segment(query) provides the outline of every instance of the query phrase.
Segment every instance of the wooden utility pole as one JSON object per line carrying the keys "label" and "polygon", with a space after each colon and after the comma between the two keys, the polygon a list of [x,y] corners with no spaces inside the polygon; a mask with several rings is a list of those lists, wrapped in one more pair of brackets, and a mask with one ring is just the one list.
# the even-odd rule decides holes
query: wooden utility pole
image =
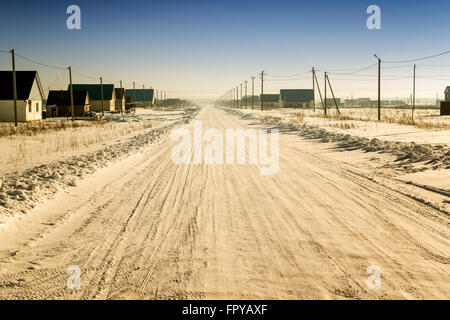
{"label": "wooden utility pole", "polygon": [[12,58],[12,70],[13,84],[13,88],[14,108],[14,117],[15,127],[19,126],[18,125],[17,112],[17,80],[16,76],[15,59],[15,50],[13,49],[11,50]]}
{"label": "wooden utility pole", "polygon": [[324,92],[324,114],[327,115],[327,72],[324,72],[325,83]]}
{"label": "wooden utility pole", "polygon": [[69,70],[70,88],[70,93],[71,109],[72,123],[74,120],[74,107],[73,90],[72,77],[72,73],[71,66],[69,66]]}
{"label": "wooden utility pole", "polygon": [[242,105],[243,90],[243,85],[244,84],[240,83],[240,108],[242,108],[243,104]]}
{"label": "wooden utility pole", "polygon": [[326,78],[328,82],[328,84],[330,88],[335,105],[336,109],[338,113],[339,115],[340,113],[340,112],[335,96],[332,88],[331,83],[329,79],[328,75],[326,75]]}
{"label": "wooden utility pole", "polygon": [[413,79],[413,97],[412,114],[412,120],[414,121],[415,102],[416,92],[416,64],[414,64]]}
{"label": "wooden utility pole", "polygon": [[381,121],[381,60],[377,55],[373,55],[378,59],[378,121]]}
{"label": "wooden utility pole", "polygon": [[264,96],[263,98],[264,92],[264,79],[265,71],[263,71],[265,70],[261,71],[260,75],[261,79],[261,96],[260,101],[261,99],[261,111],[263,111],[264,101]]}
{"label": "wooden utility pole", "polygon": [[247,87],[248,81],[246,79],[245,84],[245,97],[244,95],[245,99],[245,108],[246,110],[248,106],[248,102]]}
{"label": "wooden utility pole", "polygon": [[324,107],[325,106],[324,101],[322,98],[322,94],[321,93],[320,88],[317,77],[316,73],[314,71],[314,76],[316,83],[317,89],[322,103],[322,107]]}
{"label": "wooden utility pole", "polygon": [[135,82],[133,82],[133,105],[134,113],[136,113],[136,93]]}
{"label": "wooden utility pole", "polygon": [[145,85],[143,85],[143,103],[144,109],[146,107],[145,92]]}
{"label": "wooden utility pole", "polygon": [[315,69],[313,66],[312,70],[312,74],[313,90],[313,112],[315,112]]}
{"label": "wooden utility pole", "polygon": [[123,115],[124,105],[123,106],[123,101],[125,97],[125,96],[122,84],[122,80],[120,80],[120,85],[121,101],[121,115]]}
{"label": "wooden utility pole", "polygon": [[102,77],[100,77],[101,93],[101,102],[102,112],[102,116],[104,116],[104,99],[103,88],[103,84]]}
{"label": "wooden utility pole", "polygon": [[252,111],[254,108],[254,82],[255,78],[254,76],[250,77],[252,78]]}

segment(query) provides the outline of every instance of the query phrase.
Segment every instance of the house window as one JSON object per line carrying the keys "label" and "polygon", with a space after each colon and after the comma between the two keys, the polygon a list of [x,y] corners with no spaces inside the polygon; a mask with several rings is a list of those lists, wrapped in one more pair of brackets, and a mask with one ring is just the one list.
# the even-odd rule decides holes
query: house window
{"label": "house window", "polygon": [[36,106],[36,112],[39,112],[39,104],[37,101]]}
{"label": "house window", "polygon": [[32,102],[30,101],[29,100],[28,105],[29,112],[32,112]]}

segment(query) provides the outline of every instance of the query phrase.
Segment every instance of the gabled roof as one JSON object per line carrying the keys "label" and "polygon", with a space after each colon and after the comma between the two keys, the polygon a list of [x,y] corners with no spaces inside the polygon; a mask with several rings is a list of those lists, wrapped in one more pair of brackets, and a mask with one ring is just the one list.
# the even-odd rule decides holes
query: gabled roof
{"label": "gabled roof", "polygon": [[[73,84],[73,91],[87,90],[89,93],[90,100],[102,100],[101,95],[101,85],[99,84]],[[112,84],[103,84],[103,100],[112,100],[114,89],[114,85]],[[69,84],[68,90],[70,89],[70,85]]]}
{"label": "gabled roof", "polygon": [[[36,80],[40,94],[42,99],[44,98],[44,94],[40,82],[37,71],[16,71],[17,100],[26,100],[29,98],[33,85],[34,81]],[[13,81],[13,71],[0,71],[0,100],[14,100]]]}
{"label": "gabled roof", "polygon": [[144,100],[144,92],[145,94],[145,101],[153,101],[154,95],[154,89],[126,89],[125,92],[126,97],[132,98],[130,99],[133,101],[135,97],[135,101],[139,102],[143,102]]}
{"label": "gabled roof", "polygon": [[280,95],[278,94],[264,94],[262,95],[264,102],[279,102]]}
{"label": "gabled roof", "polygon": [[297,102],[304,102],[304,103],[308,102],[308,103],[314,100],[314,90],[312,89],[283,89],[281,90],[280,91],[280,96],[282,101],[294,103]]}
{"label": "gabled roof", "polygon": [[[70,90],[53,90],[49,92],[46,106],[54,105],[59,106],[71,106],[70,94]],[[73,100],[74,106],[84,106],[86,103],[86,99],[89,95],[87,90],[73,90]]]}
{"label": "gabled roof", "polygon": [[115,88],[115,91],[116,99],[122,99],[124,94],[125,94],[125,90],[124,88],[120,89],[122,88]]}

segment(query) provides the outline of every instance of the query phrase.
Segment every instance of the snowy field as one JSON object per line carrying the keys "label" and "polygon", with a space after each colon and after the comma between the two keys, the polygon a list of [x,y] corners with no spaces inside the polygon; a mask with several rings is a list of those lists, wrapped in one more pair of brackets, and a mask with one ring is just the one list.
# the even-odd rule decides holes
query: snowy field
{"label": "snowy field", "polygon": [[450,116],[439,116],[439,109],[418,109],[414,111],[414,124],[411,117],[411,110],[381,109],[382,122],[377,121],[377,108],[340,108],[341,115],[338,115],[335,109],[328,110],[328,115],[324,116],[322,109],[317,108],[315,112],[311,110],[286,108],[267,110],[263,112],[256,110],[244,109],[239,109],[239,111],[264,117],[268,119],[278,120],[287,123],[300,123],[324,128],[329,131],[348,134],[371,139],[376,138],[381,140],[401,142],[413,142],[419,144],[445,144],[450,145]]}

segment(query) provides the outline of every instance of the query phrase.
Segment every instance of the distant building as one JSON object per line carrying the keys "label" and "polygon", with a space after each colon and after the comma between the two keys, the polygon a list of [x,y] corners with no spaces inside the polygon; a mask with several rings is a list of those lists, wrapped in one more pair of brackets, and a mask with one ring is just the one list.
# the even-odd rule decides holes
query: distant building
{"label": "distant building", "polygon": [[[327,98],[326,101],[328,107],[334,107],[335,105],[335,100],[332,98]],[[336,102],[338,106],[339,107],[343,107],[344,105],[344,103],[342,103],[340,98],[336,98]]]}
{"label": "distant building", "polygon": [[115,88],[115,110],[117,111],[121,111],[121,112],[125,111],[126,102],[125,93],[125,89],[123,88]]}
{"label": "distant building", "polygon": [[[103,84],[103,101],[102,99],[101,84],[73,84],[73,91],[88,91],[89,95],[90,103],[90,111],[100,112],[104,111],[106,112],[110,112],[115,110],[115,104],[116,100],[114,86],[113,84]],[[68,89],[70,91],[70,85]]]}
{"label": "distant building", "polygon": [[181,106],[182,104],[182,103],[181,99],[175,98],[171,98],[173,99],[166,99],[162,101],[163,106]]}
{"label": "distant building", "polygon": [[281,89],[280,92],[280,98],[281,106],[287,108],[312,108],[314,99],[314,89]]}
{"label": "distant building", "polygon": [[242,105],[244,106],[251,107],[252,105],[252,100],[255,107],[259,105],[260,107],[260,97],[256,95],[255,94],[252,98],[251,94],[250,96],[244,96],[242,99]]}
{"label": "distant building", "polygon": [[143,106],[145,101],[145,106],[153,106],[154,100],[154,89],[126,89],[125,91],[125,95],[126,97],[131,99],[132,103],[136,104],[137,103],[141,104]]}
{"label": "distant building", "polygon": [[444,94],[445,92],[445,101],[450,101],[450,86],[449,86],[445,89]]}
{"label": "distant building", "polygon": [[[71,117],[72,113],[71,105],[70,90],[54,90],[50,91],[47,99],[46,108],[46,117]],[[74,89],[73,94],[74,116],[82,116],[86,113],[90,111],[90,103],[89,94],[87,90],[81,90],[75,91]]]}
{"label": "distant building", "polygon": [[279,108],[280,106],[280,95],[278,94],[264,94],[260,96],[260,98],[263,103],[263,108],[268,108],[266,109],[275,108]]}
{"label": "distant building", "polygon": [[[44,98],[44,94],[37,71],[16,71],[17,104],[17,120],[21,122],[42,120],[42,101]],[[13,71],[0,71],[0,121],[15,121],[14,110]]]}
{"label": "distant building", "polygon": [[445,94],[445,101],[441,101],[440,104],[440,115],[442,116],[446,115],[450,115],[450,87],[447,87],[444,92]]}

